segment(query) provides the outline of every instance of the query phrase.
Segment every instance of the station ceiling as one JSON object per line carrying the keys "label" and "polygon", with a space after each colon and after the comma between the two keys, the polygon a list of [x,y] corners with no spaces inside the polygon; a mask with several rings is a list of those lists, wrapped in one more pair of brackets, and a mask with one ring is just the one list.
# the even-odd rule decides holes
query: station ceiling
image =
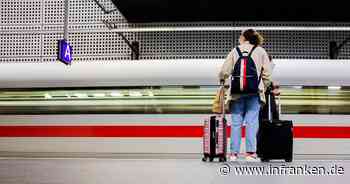
{"label": "station ceiling", "polygon": [[223,0],[112,0],[113,2],[126,19],[130,22],[138,23],[149,22],[184,22],[207,21],[286,21],[339,22],[350,22],[350,15],[348,12],[348,6],[342,2],[333,3],[320,1],[316,2],[312,1],[306,1],[302,2],[298,1],[269,1],[229,0],[231,1]]}

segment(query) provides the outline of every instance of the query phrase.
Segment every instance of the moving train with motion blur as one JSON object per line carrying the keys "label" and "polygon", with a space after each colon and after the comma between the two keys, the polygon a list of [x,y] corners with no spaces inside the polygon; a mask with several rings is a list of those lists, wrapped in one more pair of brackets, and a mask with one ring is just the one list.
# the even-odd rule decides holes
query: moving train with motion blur
{"label": "moving train with motion blur", "polygon": [[[186,59],[181,60],[137,60],[82,62],[77,62],[69,66],[65,66],[59,63],[1,63],[0,77],[0,154],[46,153],[51,154],[174,154],[198,154],[202,152],[202,131],[203,119],[211,113],[211,104],[218,86],[218,73],[223,62],[222,59]],[[350,154],[350,60],[322,60],[274,59],[273,79],[281,85],[281,119],[291,119],[294,123],[294,154],[341,155]]]}

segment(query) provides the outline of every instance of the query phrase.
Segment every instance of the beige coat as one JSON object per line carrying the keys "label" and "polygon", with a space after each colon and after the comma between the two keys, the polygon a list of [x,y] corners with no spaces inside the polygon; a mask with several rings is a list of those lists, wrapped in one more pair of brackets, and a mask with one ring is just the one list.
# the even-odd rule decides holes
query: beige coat
{"label": "beige coat", "polygon": [[[260,93],[260,98],[263,104],[264,102],[265,104],[265,97],[264,92],[266,89],[265,87],[270,85],[271,81],[271,72],[270,61],[267,53],[264,48],[260,47],[256,47],[251,56],[255,63],[258,71],[258,76],[260,76],[261,69],[263,68],[262,73],[262,79],[259,85]],[[232,49],[232,50],[228,55],[223,65],[219,74],[219,79],[223,79],[225,80],[229,78],[233,69],[233,67],[237,61],[239,57],[238,53],[237,53],[236,49]],[[250,52],[253,47],[254,46],[248,43],[250,42],[245,42],[244,44],[237,46],[240,48],[241,52],[245,51]],[[234,100],[238,99],[241,95],[234,95],[230,96],[230,94],[227,99],[235,101]],[[229,83],[231,82],[227,81],[225,81]]]}

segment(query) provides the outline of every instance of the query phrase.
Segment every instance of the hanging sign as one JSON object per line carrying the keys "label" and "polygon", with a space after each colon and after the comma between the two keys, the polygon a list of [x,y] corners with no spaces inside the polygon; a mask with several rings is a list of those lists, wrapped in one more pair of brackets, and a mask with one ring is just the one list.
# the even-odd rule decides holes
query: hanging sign
{"label": "hanging sign", "polygon": [[72,57],[72,48],[70,44],[65,40],[59,40],[58,43],[58,59],[62,62],[68,65],[70,65],[73,58]]}

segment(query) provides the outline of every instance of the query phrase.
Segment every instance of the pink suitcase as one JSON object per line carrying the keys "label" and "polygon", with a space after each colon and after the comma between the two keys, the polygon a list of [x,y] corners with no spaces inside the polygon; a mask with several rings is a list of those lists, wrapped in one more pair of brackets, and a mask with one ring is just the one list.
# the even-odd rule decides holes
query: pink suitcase
{"label": "pink suitcase", "polygon": [[[225,116],[225,111],[223,110],[222,114],[216,114],[209,117],[204,120],[203,141],[203,152],[204,156],[201,161],[207,161],[208,159],[211,163],[215,158],[219,158],[219,161],[222,162],[226,161],[227,143],[226,131],[227,123]],[[222,109],[224,109],[224,100],[222,100],[222,104]]]}
{"label": "pink suitcase", "polygon": [[201,160],[206,161],[209,159],[210,162],[214,160],[214,158],[219,158],[219,161],[222,162],[226,161],[227,144],[226,131],[227,123],[225,118],[220,115],[215,115],[211,116],[207,119],[205,119],[204,123],[203,148],[204,158]]}

